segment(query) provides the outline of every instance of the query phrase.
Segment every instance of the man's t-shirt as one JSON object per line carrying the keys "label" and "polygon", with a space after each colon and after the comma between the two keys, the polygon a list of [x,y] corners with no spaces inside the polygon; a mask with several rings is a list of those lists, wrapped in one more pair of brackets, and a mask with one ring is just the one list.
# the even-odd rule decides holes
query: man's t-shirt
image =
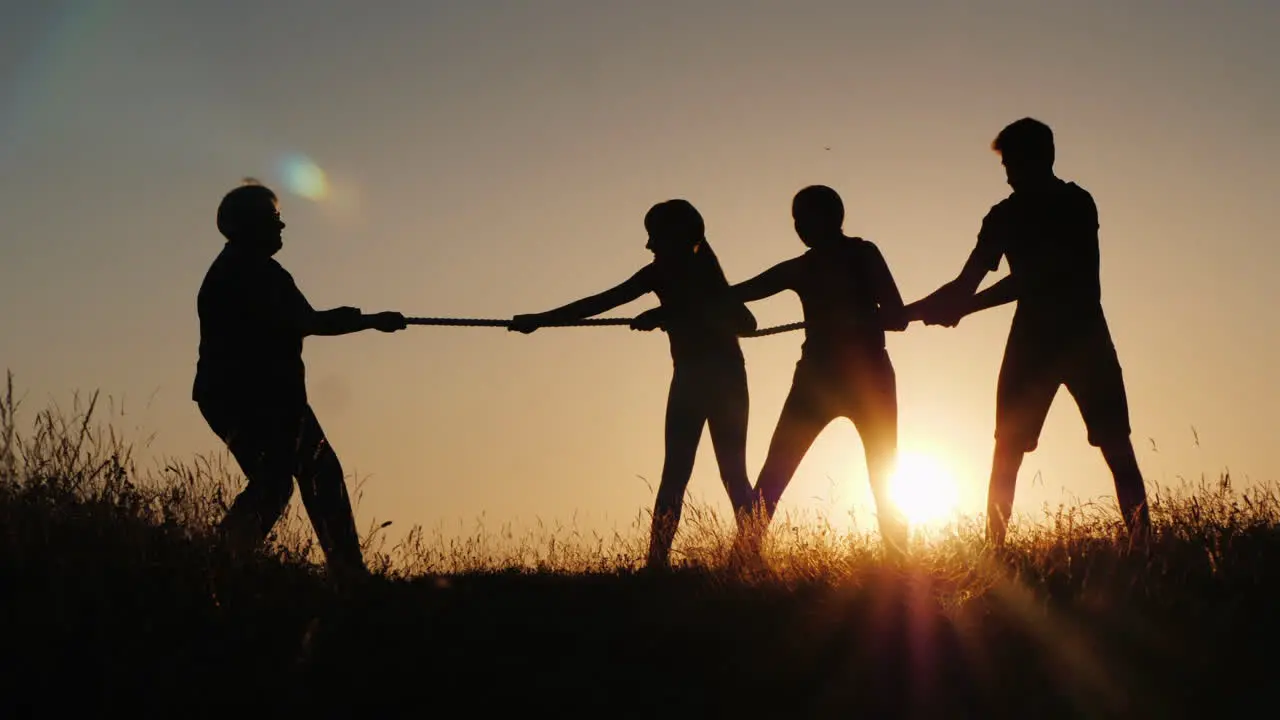
{"label": "man's t-shirt", "polygon": [[1097,208],[1091,195],[1076,184],[1056,179],[1048,186],[1031,191],[1015,192],[992,208],[984,219],[973,255],[989,271],[997,270],[1002,257],[1007,258],[1011,275],[1017,284],[1018,298],[1014,326],[1040,339],[1065,338],[1091,328],[1103,318],[1100,296],[1099,226]]}
{"label": "man's t-shirt", "polygon": [[690,259],[677,263],[653,262],[638,271],[634,279],[656,294],[663,308],[664,328],[669,338],[672,358],[675,365],[706,360],[725,359],[741,361],[742,355],[740,344],[733,326],[735,310],[746,313],[742,303],[732,297],[730,286],[710,245],[705,240]]}
{"label": "man's t-shirt", "polygon": [[274,259],[244,251],[228,243],[217,257],[206,274],[198,295],[198,311],[200,323],[200,343],[193,399],[199,402],[225,400],[234,402],[299,404],[306,402],[305,375],[302,353],[305,321],[313,309],[296,285],[291,275]]}
{"label": "man's t-shirt", "polygon": [[881,350],[885,348],[885,333],[881,316],[877,277],[887,277],[888,269],[882,254],[873,243],[859,238],[844,238],[809,250],[803,254],[781,264],[788,288],[797,293],[801,302],[805,326],[805,339],[802,346],[802,358],[822,360],[842,357],[850,351]]}

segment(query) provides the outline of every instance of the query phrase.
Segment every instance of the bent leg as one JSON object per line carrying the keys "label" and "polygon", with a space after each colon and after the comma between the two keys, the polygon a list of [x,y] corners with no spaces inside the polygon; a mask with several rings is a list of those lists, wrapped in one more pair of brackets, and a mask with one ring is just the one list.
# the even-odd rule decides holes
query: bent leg
{"label": "bent leg", "polygon": [[835,416],[821,399],[823,388],[798,373],[782,409],[754,492],[757,512],[762,512],[765,525],[773,517],[785,489],[816,437]]}
{"label": "bent leg", "polygon": [[738,534],[733,553],[743,558],[758,559],[767,530],[785,489],[815,438],[831,420],[814,407],[813,394],[803,381],[796,380],[785,402],[773,434],[767,456],[755,488],[751,495],[751,503],[745,510],[739,523]]}
{"label": "bent leg", "polygon": [[201,403],[200,410],[213,431],[224,441],[246,478],[246,485],[234,500],[218,528],[222,541],[234,555],[241,556],[252,552],[262,545],[287,507],[293,493],[293,475],[291,465],[291,449],[285,441],[288,433],[282,429],[289,426],[296,413],[273,408],[220,407]]}
{"label": "bent leg", "polygon": [[303,413],[299,431],[296,459],[296,472],[302,499],[330,568],[364,573],[365,569],[358,534],[342,468],[340,462],[309,405]]}
{"label": "bent leg", "polygon": [[700,401],[698,384],[695,379],[676,374],[672,380],[669,393],[664,430],[665,457],[662,475],[654,505],[648,560],[650,566],[666,566],[680,519],[685,491],[691,476],[706,415]]}

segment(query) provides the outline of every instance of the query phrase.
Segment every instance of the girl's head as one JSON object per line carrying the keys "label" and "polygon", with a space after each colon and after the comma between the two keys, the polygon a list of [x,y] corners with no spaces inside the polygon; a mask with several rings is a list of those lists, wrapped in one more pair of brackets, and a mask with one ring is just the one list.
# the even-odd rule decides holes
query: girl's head
{"label": "girl's head", "polygon": [[682,199],[672,199],[654,205],[645,216],[644,223],[648,236],[647,248],[652,251],[657,258],[667,258],[696,252],[699,246],[705,239],[705,226],[702,216],[692,204]]}

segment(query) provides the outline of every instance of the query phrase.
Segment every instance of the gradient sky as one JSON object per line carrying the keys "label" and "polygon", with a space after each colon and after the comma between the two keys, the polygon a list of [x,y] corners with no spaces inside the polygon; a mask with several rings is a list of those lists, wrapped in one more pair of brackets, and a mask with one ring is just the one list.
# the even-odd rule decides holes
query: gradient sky
{"label": "gradient sky", "polygon": [[[1009,192],[989,141],[1004,124],[1028,114],[1050,123],[1058,140],[1058,174],[1090,189],[1100,207],[1103,299],[1127,377],[1136,447],[1150,483],[1230,470],[1241,479],[1278,480],[1276,340],[1280,95],[1280,4],[1260,1],[884,2],[777,0],[246,2],[30,2],[0,1],[0,364],[14,372],[29,414],[80,389],[113,396],[118,430],[151,441],[146,459],[220,451],[189,397],[197,345],[196,288],[222,242],[212,222],[219,197],[248,175],[278,188],[288,229],[280,259],[317,307],[345,305],[417,315],[505,316],[546,309],[617,283],[649,260],[641,219],[651,203],[680,196],[700,207],[728,277],[737,282],[802,251],[788,217],[791,194],[808,183],[829,183],[844,195],[850,232],[878,242],[909,301],[953,277],[971,248],[983,214]],[[595,529],[624,528],[650,503],[662,461],[661,429],[670,365],[665,337],[617,328],[548,329],[528,337],[490,328],[412,328],[402,333],[309,339],[305,354],[313,403],[347,470],[367,480],[357,519],[465,529],[541,519]],[[954,470],[965,510],[981,507],[992,442],[995,381],[1012,307],[968,318],[956,330],[915,325],[888,341],[900,384],[902,447],[936,456]],[[1111,494],[1110,477],[1064,390],[1020,479],[1018,510]],[[869,501],[859,440],[843,420],[822,434],[783,499],[783,511],[821,511],[839,522],[848,508]],[[744,341],[752,398],[748,469],[758,473],[799,352],[800,333]],[[289,157],[308,157],[328,174],[329,193],[317,200],[290,193]],[[690,493],[722,510],[728,508],[705,437]],[[798,300],[787,294],[753,306],[763,326],[800,319]],[[652,297],[614,314],[651,307]]]}

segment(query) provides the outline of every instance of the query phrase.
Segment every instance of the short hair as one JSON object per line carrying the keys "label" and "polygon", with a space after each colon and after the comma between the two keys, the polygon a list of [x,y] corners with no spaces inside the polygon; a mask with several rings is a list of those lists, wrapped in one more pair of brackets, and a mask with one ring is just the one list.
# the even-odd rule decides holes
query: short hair
{"label": "short hair", "polygon": [[843,225],[845,213],[845,209],[841,197],[833,188],[823,185],[811,185],[800,190],[793,199],[793,215],[802,213],[828,221],[838,227]]}
{"label": "short hair", "polygon": [[991,149],[1005,157],[1021,161],[1036,162],[1049,165],[1053,164],[1055,153],[1053,133],[1047,124],[1026,116],[1004,127],[992,142]]}
{"label": "short hair", "polygon": [[644,225],[647,231],[651,233],[669,231],[685,232],[697,239],[703,239],[705,235],[705,225],[704,220],[699,211],[689,202],[683,199],[672,199],[653,205],[644,217]]}
{"label": "short hair", "polygon": [[227,193],[223,198],[217,210],[216,223],[219,231],[227,240],[234,240],[233,236],[246,214],[261,206],[263,201],[274,203],[278,201],[277,195],[269,188],[250,178],[246,178],[243,184]]}

